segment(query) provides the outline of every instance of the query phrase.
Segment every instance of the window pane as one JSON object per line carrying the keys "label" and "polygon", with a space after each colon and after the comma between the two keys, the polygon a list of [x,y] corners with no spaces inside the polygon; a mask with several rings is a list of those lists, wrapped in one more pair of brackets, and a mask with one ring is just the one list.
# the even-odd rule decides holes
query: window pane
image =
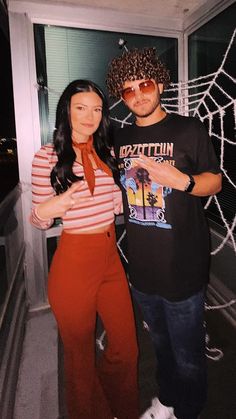
{"label": "window pane", "polygon": [[[105,80],[108,64],[113,57],[121,53],[118,42],[120,38],[125,40],[128,49],[136,47],[150,47],[155,46],[159,56],[166,64],[170,71],[173,83],[178,80],[178,39],[172,38],[158,37],[91,30],[48,26],[38,25],[34,25],[36,57],[37,73],[38,83],[49,88],[49,93],[44,89],[39,89],[42,144],[51,140],[54,124],[56,107],[60,94],[69,82],[75,79],[82,78],[90,79],[99,85],[106,91],[105,84]],[[120,118],[127,116],[127,110],[124,110],[123,106],[119,106],[115,117]]]}
{"label": "window pane", "polygon": [[[233,100],[236,95],[235,77],[236,73],[236,57],[235,38],[231,46],[224,63],[223,67],[221,67],[226,52],[233,35],[235,28],[236,2],[206,24],[189,36],[189,78],[191,79],[217,72],[210,87],[209,95],[205,97],[204,104],[200,106],[199,111],[207,127],[211,124],[212,128],[212,140],[221,163],[226,175],[223,180],[223,190],[217,195],[222,210],[227,221],[231,223],[235,215],[236,201],[235,185],[236,183],[236,142],[235,120]],[[222,219],[215,204],[211,204],[207,211],[209,218],[223,225]]]}

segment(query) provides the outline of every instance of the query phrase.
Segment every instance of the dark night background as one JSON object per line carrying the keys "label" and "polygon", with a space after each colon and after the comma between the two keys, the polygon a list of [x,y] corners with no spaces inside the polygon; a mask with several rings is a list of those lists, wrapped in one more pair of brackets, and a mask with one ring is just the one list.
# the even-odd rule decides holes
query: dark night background
{"label": "dark night background", "polygon": [[11,63],[9,35],[8,18],[6,10],[2,4],[0,4],[0,54],[1,58],[0,75],[0,203],[7,194],[18,182],[18,171],[17,154],[15,136],[16,138],[15,127],[14,107],[13,98]]}

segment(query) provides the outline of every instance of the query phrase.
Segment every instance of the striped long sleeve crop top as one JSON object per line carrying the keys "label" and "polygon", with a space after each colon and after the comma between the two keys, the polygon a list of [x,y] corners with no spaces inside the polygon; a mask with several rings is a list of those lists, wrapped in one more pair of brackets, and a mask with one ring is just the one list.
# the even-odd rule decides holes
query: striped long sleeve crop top
{"label": "striped long sleeve crop top", "polygon": [[[122,202],[121,192],[119,188],[114,182],[113,177],[108,176],[102,169],[95,169],[95,186],[93,200],[86,201],[91,195],[86,180],[84,179],[83,187],[79,191],[74,194],[76,199],[81,197],[83,199],[80,204],[79,198],[76,204],[70,208],[62,218],[63,226],[63,230],[78,229],[86,231],[109,225],[114,221],[114,214],[118,214],[121,212]],[[51,185],[50,180],[50,174],[57,161],[57,157],[52,144],[48,144],[41,147],[41,149],[35,154],[32,165],[32,202],[31,223],[36,227],[42,229],[48,229],[53,223],[54,219],[44,220],[40,219],[37,214],[37,205],[56,195],[54,190]],[[75,161],[73,167],[73,172],[78,176],[84,176],[83,166],[79,163]]]}

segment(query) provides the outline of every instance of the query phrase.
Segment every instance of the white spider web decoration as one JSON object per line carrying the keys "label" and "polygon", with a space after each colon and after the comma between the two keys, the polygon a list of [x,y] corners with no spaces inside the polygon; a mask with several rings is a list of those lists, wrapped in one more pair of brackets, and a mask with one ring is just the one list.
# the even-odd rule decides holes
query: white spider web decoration
{"label": "white spider web decoration", "polygon": [[[232,47],[235,46],[236,29],[235,29],[221,64],[216,72],[183,82],[172,83],[169,88],[165,90],[165,94],[162,100],[162,105],[165,111],[194,116],[198,118],[203,122],[207,122],[209,135],[213,139],[218,142],[220,150],[220,167],[224,177],[231,186],[236,190],[236,183],[229,175],[225,166],[225,144],[236,147],[236,141],[227,137],[225,126],[226,126],[225,120],[228,115],[232,115],[233,119],[234,130],[236,130],[236,100],[233,94],[236,90],[236,79],[226,70],[225,66],[230,53],[232,53]],[[228,241],[231,241],[235,253],[236,255],[236,241],[233,232],[236,225],[236,216],[235,211],[230,223],[226,218],[218,197],[215,195],[209,197],[205,205],[206,210],[212,202],[215,204],[225,229],[225,235],[218,247],[212,250],[211,254],[215,255],[223,248]],[[120,99],[110,106],[111,118],[114,122],[122,127],[132,124],[134,118],[132,113],[130,112],[122,119],[114,115],[115,110],[119,114],[118,107],[123,100]],[[40,91],[45,91],[54,96],[60,97],[60,93],[44,85],[37,84],[35,87]],[[117,243],[121,254],[126,262],[128,262],[126,256],[122,250],[121,243],[125,235],[125,230]],[[119,45],[127,50],[124,40],[119,40]]]}
{"label": "white spider web decoration", "polygon": [[[231,186],[236,189],[235,181],[228,174],[225,165],[225,144],[236,147],[236,142],[227,137],[226,122],[226,116],[230,114],[233,118],[233,122],[234,130],[236,130],[236,100],[232,94],[236,88],[236,79],[226,70],[226,63],[235,41],[236,29],[233,34],[221,64],[216,72],[206,75],[185,82],[171,83],[170,88],[165,91],[165,97],[162,98],[162,105],[166,111],[178,113],[184,115],[189,115],[197,117],[203,122],[207,122],[210,137],[219,143],[220,155],[220,167],[224,177]],[[213,255],[217,254],[225,245],[230,240],[236,255],[236,242],[233,234],[236,224],[236,214],[234,213],[231,223],[227,221],[220,203],[218,197],[215,195],[209,197],[205,205],[206,210],[213,201],[217,208],[225,229],[225,236],[218,247],[214,249],[211,253]],[[122,127],[133,122],[133,116],[131,112],[122,119],[112,115],[111,119]],[[59,92],[42,84],[37,83],[35,87],[45,93],[60,97]],[[121,255],[127,264],[128,261],[122,248],[122,242],[126,234],[125,229],[117,242],[118,247]],[[102,350],[104,349],[104,339],[107,332],[104,330],[100,336],[96,339],[97,346]],[[207,349],[214,352],[214,356],[208,356],[215,360],[220,359],[223,355],[222,351],[216,348],[211,349]],[[231,301],[221,306],[206,306],[206,309],[212,309],[224,308],[236,303],[236,299]],[[122,101],[119,100],[110,106],[110,110],[113,115]],[[126,49],[125,45],[125,41],[121,40],[118,43]],[[225,84],[231,87],[226,89]],[[216,129],[217,123],[220,129]]]}
{"label": "white spider web decoration", "polygon": [[[216,72],[184,82],[172,83],[169,88],[165,92],[166,95],[162,99],[163,108],[167,111],[181,114],[194,116],[198,118],[203,122],[207,122],[210,137],[220,143],[220,167],[224,176],[233,188],[236,189],[236,185],[232,178],[228,175],[224,160],[225,154],[225,144],[236,147],[236,141],[228,138],[225,132],[225,116],[231,114],[234,118],[234,129],[236,129],[236,100],[232,93],[235,92],[236,84],[236,79],[226,71],[225,66],[226,62],[235,40],[236,30],[235,30],[222,61],[220,66]],[[235,212],[231,223],[228,222],[224,214],[222,207],[217,196],[215,195],[209,197],[205,205],[206,210],[212,202],[214,202],[221,218],[226,233],[219,246],[212,250],[211,254],[215,255],[223,248],[227,241],[231,241],[236,255],[236,242],[233,233],[236,223],[236,216]],[[129,113],[124,119],[120,119],[115,116],[111,119],[122,126],[131,124],[132,113]],[[121,247],[121,243],[125,235],[125,231],[117,242],[120,251],[126,262],[127,260]],[[121,103],[120,99],[109,108],[114,114],[114,109]],[[215,125],[221,129],[215,129]],[[225,87],[226,83],[227,89]]]}

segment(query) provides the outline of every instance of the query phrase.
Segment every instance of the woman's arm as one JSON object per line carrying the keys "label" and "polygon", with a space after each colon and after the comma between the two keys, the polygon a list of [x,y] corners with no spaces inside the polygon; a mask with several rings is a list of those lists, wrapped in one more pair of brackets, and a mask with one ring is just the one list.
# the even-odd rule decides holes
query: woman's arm
{"label": "woman's arm", "polygon": [[32,164],[32,208],[30,220],[33,225],[38,228],[43,229],[47,229],[52,225],[54,220],[52,216],[46,217],[41,217],[38,211],[39,206],[43,203],[50,200],[55,194],[55,192],[52,187],[50,180],[51,166],[49,160],[48,152],[54,149],[46,146],[41,148],[35,155]]}
{"label": "woman's arm", "polygon": [[71,208],[75,204],[75,200],[73,194],[79,190],[83,185],[84,182],[79,181],[75,183],[65,192],[57,196],[56,195],[54,190],[51,185],[50,176],[52,168],[52,152],[53,148],[49,146],[43,146],[35,155],[32,165],[32,209],[30,221],[36,227],[42,229],[47,229],[53,224],[54,218],[63,217],[67,210]]}
{"label": "woman's arm", "polygon": [[36,212],[38,217],[42,220],[55,219],[53,218],[63,217],[68,210],[76,204],[78,200],[81,201],[81,199],[75,199],[74,196],[75,192],[79,191],[83,185],[84,182],[80,181],[72,184],[70,188],[66,192],[59,194],[61,195],[54,196],[41,203],[37,205]]}

